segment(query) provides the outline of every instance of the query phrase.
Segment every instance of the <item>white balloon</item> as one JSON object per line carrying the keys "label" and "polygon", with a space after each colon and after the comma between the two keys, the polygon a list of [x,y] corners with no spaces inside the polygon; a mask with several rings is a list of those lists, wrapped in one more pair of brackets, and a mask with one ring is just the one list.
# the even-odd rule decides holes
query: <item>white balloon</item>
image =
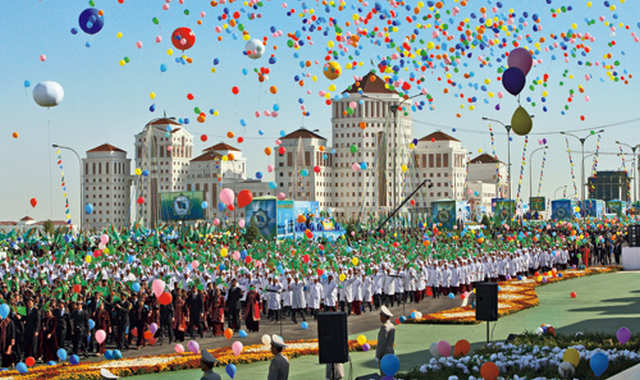
{"label": "white balloon", "polygon": [[43,107],[53,107],[59,105],[63,99],[64,95],[64,91],[61,85],[56,82],[50,81],[44,81],[36,85],[33,91],[33,97],[35,102],[39,105]]}
{"label": "white balloon", "polygon": [[265,50],[265,47],[262,41],[257,39],[252,39],[246,43],[244,51],[245,50],[246,51],[249,58],[253,59],[257,59],[261,58],[264,54]]}
{"label": "white balloon", "polygon": [[575,369],[571,363],[569,362],[564,362],[559,365],[558,369],[559,375],[563,378],[569,379],[573,378],[573,377],[575,373]]}
{"label": "white balloon", "polygon": [[435,342],[430,345],[430,349],[429,350],[433,357],[437,359],[438,357],[439,359],[440,355],[437,349],[437,342]]}

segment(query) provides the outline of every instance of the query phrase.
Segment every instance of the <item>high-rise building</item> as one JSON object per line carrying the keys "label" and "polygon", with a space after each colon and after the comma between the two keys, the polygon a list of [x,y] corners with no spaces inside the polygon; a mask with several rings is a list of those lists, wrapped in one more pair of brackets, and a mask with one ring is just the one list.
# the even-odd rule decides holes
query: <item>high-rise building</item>
{"label": "high-rise building", "polygon": [[193,156],[193,136],[174,119],[165,117],[153,120],[146,125],[143,130],[135,136],[136,155],[135,160],[136,168],[143,170],[143,175],[137,176],[135,181],[136,195],[142,203],[138,203],[137,211],[137,220],[145,225],[152,227],[156,225],[160,219],[161,201],[161,193],[186,191],[189,167],[190,162]]}
{"label": "high-rise building", "polygon": [[87,157],[83,159],[83,205],[91,204],[94,210],[90,215],[83,209],[83,228],[91,230],[98,230],[110,225],[117,227],[126,227],[130,225],[131,195],[131,159],[127,158],[127,152],[109,144],[103,144],[86,152]]}

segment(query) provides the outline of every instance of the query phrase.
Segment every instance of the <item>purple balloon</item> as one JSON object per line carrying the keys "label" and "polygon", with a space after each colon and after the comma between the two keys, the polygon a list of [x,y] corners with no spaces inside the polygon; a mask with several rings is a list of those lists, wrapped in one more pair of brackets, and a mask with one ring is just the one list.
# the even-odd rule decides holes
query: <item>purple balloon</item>
{"label": "purple balloon", "polygon": [[200,349],[199,344],[195,341],[189,341],[187,346],[190,352],[194,353],[195,354],[199,353]]}
{"label": "purple balloon", "polygon": [[509,67],[515,67],[520,69],[526,76],[530,70],[533,62],[532,57],[528,50],[521,48],[516,48],[510,52],[507,62]]}
{"label": "purple balloon", "polygon": [[630,330],[626,327],[622,327],[618,329],[616,334],[617,338],[621,345],[622,345],[626,344],[629,340],[631,336],[631,334]]}
{"label": "purple balloon", "polygon": [[362,345],[362,350],[365,352],[369,351],[371,348],[371,346],[367,343],[366,343]]}
{"label": "purple balloon", "polygon": [[502,83],[505,89],[510,93],[515,96],[516,96],[521,92],[525,85],[525,81],[526,81],[524,72],[520,69],[516,67],[511,67],[504,71],[502,78]]}

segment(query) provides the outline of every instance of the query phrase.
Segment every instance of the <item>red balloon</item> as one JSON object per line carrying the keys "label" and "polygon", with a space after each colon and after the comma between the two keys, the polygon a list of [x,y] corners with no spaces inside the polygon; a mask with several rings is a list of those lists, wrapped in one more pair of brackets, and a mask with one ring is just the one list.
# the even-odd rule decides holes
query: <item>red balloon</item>
{"label": "red balloon", "polygon": [[29,357],[25,359],[25,363],[27,366],[28,367],[33,367],[31,366],[35,365],[35,359],[33,357]]}
{"label": "red balloon", "polygon": [[191,48],[195,43],[196,38],[193,32],[190,28],[186,27],[180,27],[175,30],[172,35],[171,38],[173,44],[177,49],[185,51]]}
{"label": "red balloon", "polygon": [[200,136],[200,138],[202,142],[206,142],[208,140],[208,136],[204,134]]}
{"label": "red balloon", "polygon": [[281,146],[278,150],[279,154],[283,155],[284,153],[285,155],[286,149],[286,148]]}
{"label": "red balloon", "polygon": [[239,208],[243,208],[250,204],[252,202],[253,198],[251,191],[245,189],[240,191],[237,196],[237,203]]}
{"label": "red balloon", "polygon": [[171,293],[165,292],[164,291],[158,299],[158,302],[162,305],[169,305],[172,301],[172,297]]}
{"label": "red balloon", "polygon": [[32,198],[30,201],[31,206],[35,208],[38,202],[36,198]]}
{"label": "red balloon", "polygon": [[77,284],[73,286],[72,291],[75,293],[80,293],[81,289],[81,286]]}
{"label": "red balloon", "polygon": [[234,205],[228,205],[227,208],[229,211],[234,211],[235,207],[234,209]]}
{"label": "red balloon", "polygon": [[140,197],[137,199],[137,203],[140,205],[141,205],[145,202],[145,198],[144,197]]}
{"label": "red balloon", "polygon": [[235,96],[236,95],[239,93],[239,88],[237,86],[233,86],[235,87],[232,87],[232,92]]}

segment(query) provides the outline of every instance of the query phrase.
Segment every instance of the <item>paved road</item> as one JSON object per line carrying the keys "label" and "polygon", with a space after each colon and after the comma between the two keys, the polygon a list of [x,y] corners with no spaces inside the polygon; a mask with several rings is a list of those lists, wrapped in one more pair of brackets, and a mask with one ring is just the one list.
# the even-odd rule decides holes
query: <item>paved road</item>
{"label": "paved road", "polygon": [[[299,326],[301,321],[298,317],[298,324],[294,325],[290,318],[281,323],[269,322],[263,317],[260,326],[260,331],[256,333],[249,333],[248,337],[240,339],[244,345],[260,344],[263,334],[275,334],[282,335],[285,340],[317,339],[317,323],[311,318],[307,318],[308,327],[305,331]],[[414,309],[426,314],[449,309],[460,306],[462,302],[459,298],[453,300],[446,297],[435,298],[429,298],[418,304],[410,303],[390,308],[395,317],[402,315],[407,316]],[[348,331],[349,335],[359,334],[376,329],[380,326],[379,314],[374,308],[374,312],[366,312],[358,316],[352,315],[348,317]],[[170,344],[166,343],[162,345],[148,346],[139,350],[134,348],[123,352],[123,357],[132,357],[173,353],[175,343]],[[236,334],[229,340],[224,337],[215,337],[205,336],[204,340],[197,337],[196,340],[202,348],[213,349],[228,346],[234,341],[239,339]],[[88,361],[103,360],[103,358],[93,356],[86,359],[81,358],[82,361]],[[186,348],[189,339],[188,335],[182,345]],[[113,349],[116,347],[107,345],[107,349]],[[368,336],[369,339],[376,339],[376,336]]]}

